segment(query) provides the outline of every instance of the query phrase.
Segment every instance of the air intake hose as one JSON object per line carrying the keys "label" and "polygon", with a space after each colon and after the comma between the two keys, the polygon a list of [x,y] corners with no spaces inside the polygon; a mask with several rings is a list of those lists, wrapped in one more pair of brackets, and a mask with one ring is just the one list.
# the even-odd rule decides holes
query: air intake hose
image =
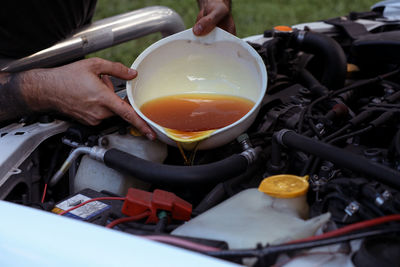
{"label": "air intake hose", "polygon": [[333,90],[342,88],[344,85],[347,67],[347,60],[343,50],[339,44],[333,39],[322,34],[313,32],[298,31],[294,33],[295,43],[301,51],[315,55],[318,58],[322,60],[323,66],[321,66],[323,73],[321,79],[321,83],[329,89]]}

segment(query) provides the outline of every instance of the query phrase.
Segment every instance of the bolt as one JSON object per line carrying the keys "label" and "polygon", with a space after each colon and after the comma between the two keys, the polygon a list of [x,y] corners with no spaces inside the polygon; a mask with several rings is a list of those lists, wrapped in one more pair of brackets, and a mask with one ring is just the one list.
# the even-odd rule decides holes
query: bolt
{"label": "bolt", "polygon": [[354,201],[353,201],[345,208],[345,212],[350,216],[354,215],[355,213],[359,211],[360,207],[360,204],[358,202]]}
{"label": "bolt", "polygon": [[371,102],[377,104],[381,103],[382,102],[380,98],[373,98]]}
{"label": "bolt", "polygon": [[383,199],[386,201],[392,198],[392,194],[387,190],[385,190],[382,194]]}
{"label": "bolt", "polygon": [[102,147],[107,147],[109,145],[109,141],[108,138],[104,137],[105,138],[102,138],[100,143]]}
{"label": "bolt", "polygon": [[251,148],[252,148],[252,146],[250,142],[249,137],[247,134],[243,134],[241,135],[236,139],[240,144],[241,145],[243,150],[245,151]]}
{"label": "bolt", "polygon": [[385,203],[385,199],[381,196],[383,195],[378,195],[375,199],[375,203],[377,206],[381,206]]}

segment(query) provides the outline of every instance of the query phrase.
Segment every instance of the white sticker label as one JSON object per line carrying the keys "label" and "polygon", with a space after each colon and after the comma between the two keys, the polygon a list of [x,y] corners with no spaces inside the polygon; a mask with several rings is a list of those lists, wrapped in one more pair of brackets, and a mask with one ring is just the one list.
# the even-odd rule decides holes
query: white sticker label
{"label": "white sticker label", "polygon": [[[106,204],[99,201],[94,201],[83,205],[83,206],[69,212],[70,213],[81,218],[86,219],[87,219],[96,215],[105,210],[110,206]],[[88,197],[81,194],[78,194],[56,205],[56,207],[63,210],[67,210],[80,204],[86,201],[92,199]]]}

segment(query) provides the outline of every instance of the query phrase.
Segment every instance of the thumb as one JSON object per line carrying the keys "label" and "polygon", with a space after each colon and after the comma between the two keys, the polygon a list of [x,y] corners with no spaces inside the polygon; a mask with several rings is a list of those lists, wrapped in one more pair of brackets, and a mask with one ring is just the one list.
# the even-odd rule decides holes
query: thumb
{"label": "thumb", "polygon": [[193,28],[193,30],[194,34],[199,36],[201,35],[205,35],[212,31],[218,24],[227,14],[225,9],[221,6],[217,6],[219,7],[213,9],[210,13],[203,17],[198,20]]}

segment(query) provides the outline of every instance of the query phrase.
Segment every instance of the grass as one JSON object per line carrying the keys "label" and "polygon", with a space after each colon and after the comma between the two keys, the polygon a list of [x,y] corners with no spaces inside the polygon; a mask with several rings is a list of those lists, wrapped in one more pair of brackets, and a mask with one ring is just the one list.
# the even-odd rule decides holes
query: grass
{"label": "grass", "polygon": [[[299,23],[317,21],[348,14],[351,11],[368,11],[377,0],[354,0],[352,1],[346,0],[240,0],[233,0],[232,12],[237,30],[237,35],[241,38],[257,34],[261,34],[264,30],[269,29],[276,25],[293,25]],[[94,21],[133,10],[154,5],[160,5],[169,7],[173,9],[182,17],[187,28],[193,27],[198,10],[197,5],[195,0],[99,0],[97,6],[94,18]],[[95,56],[114,61],[119,61],[129,67],[136,57],[147,47],[154,42],[160,39],[161,35],[157,33],[103,50],[89,55],[89,57]]]}

